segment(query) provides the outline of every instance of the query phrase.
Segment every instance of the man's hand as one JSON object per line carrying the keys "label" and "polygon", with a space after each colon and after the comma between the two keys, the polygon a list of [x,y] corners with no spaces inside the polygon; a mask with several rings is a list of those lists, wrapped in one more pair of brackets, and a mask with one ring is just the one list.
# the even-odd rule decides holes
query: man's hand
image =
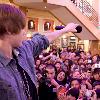
{"label": "man's hand", "polygon": [[77,32],[76,28],[78,25],[79,24],[70,23],[68,24],[67,25],[65,28],[62,29],[66,32]]}
{"label": "man's hand", "polygon": [[97,100],[97,96],[95,91],[93,89],[92,92],[91,100]]}
{"label": "man's hand", "polygon": [[58,100],[67,100],[66,93],[62,94],[64,93],[58,95]]}
{"label": "man's hand", "polygon": [[66,95],[67,91],[66,87],[62,86],[60,86],[57,90],[57,96],[59,100],[67,100],[67,99]]}
{"label": "man's hand", "polygon": [[60,85],[54,80],[56,79],[51,79],[51,84],[55,86],[57,89]]}

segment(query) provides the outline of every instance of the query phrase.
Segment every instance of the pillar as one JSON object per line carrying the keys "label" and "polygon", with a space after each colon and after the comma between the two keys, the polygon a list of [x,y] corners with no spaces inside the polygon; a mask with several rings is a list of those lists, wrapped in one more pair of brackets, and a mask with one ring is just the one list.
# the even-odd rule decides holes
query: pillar
{"label": "pillar", "polygon": [[90,46],[90,50],[92,54],[92,55],[99,54],[100,54],[100,45],[98,40],[92,40]]}

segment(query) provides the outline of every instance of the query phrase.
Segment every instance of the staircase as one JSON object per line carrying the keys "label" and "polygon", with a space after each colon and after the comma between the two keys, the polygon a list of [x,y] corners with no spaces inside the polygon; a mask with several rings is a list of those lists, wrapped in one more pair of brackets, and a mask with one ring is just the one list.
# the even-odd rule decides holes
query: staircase
{"label": "staircase", "polygon": [[90,21],[97,27],[98,27],[98,14],[97,13],[90,4],[91,3],[87,2],[87,0],[79,0],[79,2],[75,1],[77,2],[73,2],[76,6],[77,7],[79,8],[83,15],[87,16]]}

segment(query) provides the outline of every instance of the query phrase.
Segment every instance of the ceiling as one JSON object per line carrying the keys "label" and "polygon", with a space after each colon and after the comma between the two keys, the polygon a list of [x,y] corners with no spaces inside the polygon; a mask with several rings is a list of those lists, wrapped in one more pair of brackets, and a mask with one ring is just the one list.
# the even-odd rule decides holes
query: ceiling
{"label": "ceiling", "polygon": [[[33,8],[39,10],[50,10],[58,8],[60,6],[56,5],[50,4],[43,2],[43,0],[13,0],[14,3],[18,5],[23,6],[29,8]],[[24,1],[24,2],[23,3],[23,1]]]}
{"label": "ceiling", "polygon": [[13,0],[13,2],[18,3],[18,2],[20,3],[24,3],[27,2],[25,3],[30,2],[43,2],[43,0]]}

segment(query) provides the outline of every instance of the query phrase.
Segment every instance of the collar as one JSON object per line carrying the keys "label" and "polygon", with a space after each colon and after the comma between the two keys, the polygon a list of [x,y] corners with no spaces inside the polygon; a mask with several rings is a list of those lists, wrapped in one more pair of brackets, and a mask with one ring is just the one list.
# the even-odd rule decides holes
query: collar
{"label": "collar", "polygon": [[14,49],[13,52],[15,55],[15,56],[19,57],[17,56],[20,54],[18,50],[19,49]]}
{"label": "collar", "polygon": [[[13,58],[7,58],[4,54],[4,53],[0,51],[0,62],[5,66],[7,66]],[[14,48],[13,52],[18,58],[19,52],[16,48],[15,50]]]}
{"label": "collar", "polygon": [[11,58],[8,58],[4,55],[5,54],[0,51],[0,62],[5,66],[9,65],[8,64],[11,60]]}

